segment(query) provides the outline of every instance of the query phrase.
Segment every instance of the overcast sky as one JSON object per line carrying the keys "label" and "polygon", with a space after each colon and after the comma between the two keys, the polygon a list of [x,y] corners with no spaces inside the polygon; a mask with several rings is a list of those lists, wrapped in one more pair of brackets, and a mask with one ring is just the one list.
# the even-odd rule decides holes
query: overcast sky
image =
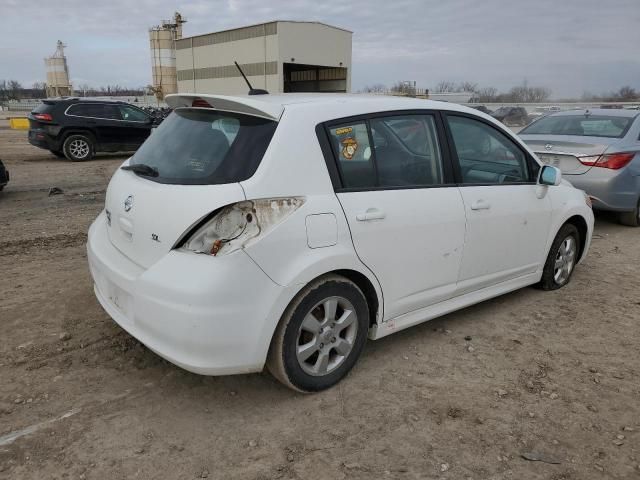
{"label": "overcast sky", "polygon": [[147,29],[178,9],[188,21],[184,26],[184,35],[188,36],[277,19],[320,21],[354,31],[352,86],[354,91],[373,83],[393,84],[396,80],[415,80],[419,87],[433,88],[440,80],[469,81],[503,90],[527,80],[530,85],[551,87],[554,97],[611,91],[627,84],[640,89],[640,0],[327,0],[305,1],[283,0],[64,0],[0,0],[0,29],[3,39],[0,45],[0,79],[17,79],[26,86],[45,79],[44,57],[53,54],[57,39],[64,40],[73,84],[138,86],[150,84],[151,74]]}

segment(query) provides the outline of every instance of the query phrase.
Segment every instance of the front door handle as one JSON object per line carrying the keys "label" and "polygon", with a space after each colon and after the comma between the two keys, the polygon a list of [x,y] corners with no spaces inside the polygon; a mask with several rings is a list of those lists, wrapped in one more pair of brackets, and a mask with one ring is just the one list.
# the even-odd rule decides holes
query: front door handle
{"label": "front door handle", "polygon": [[478,200],[472,203],[470,208],[473,210],[486,210],[491,208],[490,204],[484,200]]}
{"label": "front door handle", "polygon": [[387,217],[385,213],[375,208],[369,208],[365,213],[357,214],[355,218],[359,221],[381,220]]}

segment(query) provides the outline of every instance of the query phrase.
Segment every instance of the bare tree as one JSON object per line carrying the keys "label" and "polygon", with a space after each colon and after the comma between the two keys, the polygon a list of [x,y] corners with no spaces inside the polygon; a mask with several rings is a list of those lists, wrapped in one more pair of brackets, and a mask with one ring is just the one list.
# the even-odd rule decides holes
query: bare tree
{"label": "bare tree", "polygon": [[37,97],[46,97],[46,83],[44,82],[34,82],[32,86],[32,96]]}
{"label": "bare tree", "polygon": [[435,91],[436,92],[442,93],[455,92],[456,88],[456,86],[455,82],[443,80],[439,82],[436,86]]}
{"label": "bare tree", "polygon": [[398,81],[391,87],[391,91],[397,93],[409,96],[415,96],[416,92],[415,90],[415,86],[413,82],[402,81]]}
{"label": "bare tree", "polygon": [[479,102],[487,103],[494,102],[498,94],[498,90],[494,87],[484,87],[480,88],[476,91],[476,95]]}
{"label": "bare tree", "polygon": [[387,87],[383,84],[378,83],[369,86],[365,86],[362,90],[363,93],[382,93],[386,91]]}
{"label": "bare tree", "polygon": [[460,92],[476,92],[478,89],[478,84],[474,82],[467,81],[463,81],[458,85],[457,90]]}
{"label": "bare tree", "polygon": [[13,80],[9,80],[8,85],[7,83],[8,98],[11,99],[16,99],[16,100],[21,98],[23,88],[19,81]]}
{"label": "bare tree", "polygon": [[620,100],[625,101],[632,101],[638,98],[639,96],[635,89],[629,86],[625,86],[621,88],[620,88],[616,95]]}

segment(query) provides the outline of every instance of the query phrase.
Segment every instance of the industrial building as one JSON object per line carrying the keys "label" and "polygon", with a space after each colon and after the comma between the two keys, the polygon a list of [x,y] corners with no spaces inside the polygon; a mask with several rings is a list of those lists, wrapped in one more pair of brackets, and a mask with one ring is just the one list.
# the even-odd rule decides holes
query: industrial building
{"label": "industrial building", "polygon": [[70,96],[74,94],[70,80],[68,65],[64,51],[65,46],[60,39],[57,43],[56,51],[52,56],[45,58],[46,74],[46,96],[51,97]]}
{"label": "industrial building", "polygon": [[187,21],[176,11],[172,20],[163,20],[161,24],[153,27],[149,29],[149,36],[151,56],[152,72],[152,87],[151,89],[158,99],[162,100],[166,94],[177,93],[176,62],[176,41],[182,38],[182,25]]}
{"label": "industrial building", "polygon": [[317,22],[285,21],[274,21],[266,23],[179,39],[175,41],[176,52],[177,88],[179,92],[230,94],[247,94],[247,87],[234,63],[238,62],[254,88],[267,90],[271,93],[296,92],[351,92],[351,80],[352,32],[344,29]]}

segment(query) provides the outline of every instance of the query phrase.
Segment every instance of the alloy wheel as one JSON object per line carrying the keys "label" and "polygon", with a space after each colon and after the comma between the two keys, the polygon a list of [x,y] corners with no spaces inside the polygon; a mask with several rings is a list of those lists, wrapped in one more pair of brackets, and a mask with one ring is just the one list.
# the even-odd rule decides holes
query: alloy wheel
{"label": "alloy wheel", "polygon": [[357,315],[354,307],[347,299],[337,296],[324,299],[313,306],[304,318],[298,332],[296,351],[298,363],[305,373],[314,376],[326,375],[342,365],[353,349],[356,339],[358,327]]}
{"label": "alloy wheel", "polygon": [[81,159],[87,157],[89,153],[90,149],[89,144],[85,140],[79,139],[74,139],[69,145],[69,152],[76,158]]}
{"label": "alloy wheel", "polygon": [[575,260],[577,248],[576,241],[573,236],[567,236],[561,244],[556,255],[554,267],[554,280],[558,285],[562,285],[567,282],[575,265]]}

